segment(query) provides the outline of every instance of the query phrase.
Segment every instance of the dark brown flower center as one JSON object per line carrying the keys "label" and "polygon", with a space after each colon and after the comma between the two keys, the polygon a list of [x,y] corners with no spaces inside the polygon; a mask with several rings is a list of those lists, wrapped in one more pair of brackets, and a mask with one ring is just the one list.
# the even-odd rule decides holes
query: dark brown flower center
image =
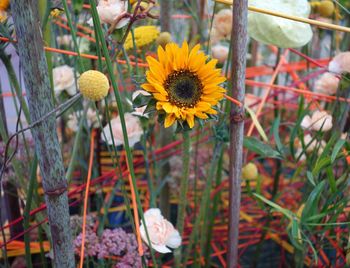
{"label": "dark brown flower center", "polygon": [[167,78],[164,84],[164,87],[167,92],[169,96],[169,102],[177,106],[182,107],[186,107],[193,108],[200,99],[202,92],[203,86],[200,80],[196,74],[187,70],[181,70],[177,71],[173,71]]}

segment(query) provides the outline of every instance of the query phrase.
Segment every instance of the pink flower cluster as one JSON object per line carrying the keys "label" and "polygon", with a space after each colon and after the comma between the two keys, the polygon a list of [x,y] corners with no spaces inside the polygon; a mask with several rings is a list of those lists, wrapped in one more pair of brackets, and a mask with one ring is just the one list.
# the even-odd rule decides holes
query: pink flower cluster
{"label": "pink flower cluster", "polygon": [[[108,229],[105,229],[100,238],[91,228],[87,228],[86,232],[85,245],[85,256],[96,257],[102,259],[108,256],[116,256],[121,257],[115,267],[120,268],[143,267],[142,266],[141,258],[138,253],[138,247],[136,239],[134,234],[127,233],[121,228],[117,228],[112,230]],[[80,233],[74,241],[75,252],[79,255],[82,242],[82,233]]]}

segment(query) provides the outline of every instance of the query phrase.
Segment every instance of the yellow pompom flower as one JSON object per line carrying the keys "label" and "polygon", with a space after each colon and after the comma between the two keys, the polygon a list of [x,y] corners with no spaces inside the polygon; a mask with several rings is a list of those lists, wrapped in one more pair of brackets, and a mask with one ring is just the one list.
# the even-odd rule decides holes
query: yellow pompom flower
{"label": "yellow pompom flower", "polygon": [[90,70],[85,72],[79,77],[78,82],[79,89],[82,95],[86,98],[93,101],[98,101],[102,99],[107,96],[109,89],[109,82],[106,76],[102,73],[98,71],[92,70]]}
{"label": "yellow pompom flower", "polygon": [[[136,28],[135,27],[134,33],[135,43],[137,48],[139,49],[145,46],[150,44],[156,40],[159,35],[160,31],[158,30],[156,26],[140,26]],[[127,37],[125,42],[124,47],[127,51],[133,48],[133,41],[131,33],[129,33]]]}
{"label": "yellow pompom flower", "polygon": [[253,163],[251,162],[247,164],[242,168],[242,175],[243,179],[252,180],[254,180],[258,178],[258,171],[257,166]]}
{"label": "yellow pompom flower", "polygon": [[5,10],[3,11],[7,10],[7,9],[9,6],[10,5],[10,1],[8,0],[0,0],[0,10]]}
{"label": "yellow pompom flower", "polygon": [[0,23],[2,23],[6,21],[7,17],[7,12],[0,9]]}
{"label": "yellow pompom flower", "polygon": [[152,57],[148,56],[147,61],[149,65],[149,71],[146,72],[147,83],[143,84],[142,88],[151,93],[156,101],[156,109],[165,112],[166,115],[164,125],[167,129],[177,121],[181,122],[186,122],[190,128],[194,128],[195,118],[203,119],[207,119],[209,115],[218,114],[213,108],[224,97],[225,89],[219,86],[227,79],[221,75],[221,70],[215,68],[217,60],[213,59],[207,62],[208,57],[203,52],[199,52],[200,48],[199,44],[192,49],[190,51],[187,42],[184,42],[181,48],[175,43],[166,44],[165,51],[160,45],[158,48],[158,60]]}

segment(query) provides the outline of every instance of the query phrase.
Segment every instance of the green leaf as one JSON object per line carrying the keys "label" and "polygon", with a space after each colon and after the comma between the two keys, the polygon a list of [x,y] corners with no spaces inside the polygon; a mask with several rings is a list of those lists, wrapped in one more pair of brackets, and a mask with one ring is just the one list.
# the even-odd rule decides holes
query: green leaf
{"label": "green leaf", "polygon": [[311,217],[317,214],[318,210],[318,205],[320,197],[325,185],[325,181],[323,181],[317,185],[310,194],[305,204],[305,206],[303,210],[301,218],[302,222],[308,221]]}
{"label": "green leaf", "polygon": [[325,158],[318,159],[313,170],[312,169],[312,173],[314,177],[317,177],[318,175],[321,171],[321,170],[329,165],[330,165],[331,162],[329,157],[323,157]]}
{"label": "green leaf", "polygon": [[254,137],[245,137],[244,140],[244,147],[245,147],[249,150],[256,153],[261,156],[269,158],[275,158],[282,159],[282,157],[280,153],[272,148],[271,146],[262,142],[256,138]]}
{"label": "green leaf", "polygon": [[257,197],[257,198],[261,200],[273,208],[277,211],[281,213],[291,220],[293,220],[293,217],[295,217],[294,213],[289,210],[283,208],[277,204],[267,199],[261,195],[254,193],[253,195]]}
{"label": "green leaf", "polygon": [[334,147],[331,157],[331,162],[332,164],[335,160],[339,152],[342,148],[346,141],[346,140],[341,139],[337,141]]}
{"label": "green leaf", "polygon": [[279,135],[280,117],[279,115],[274,121],[272,127],[272,131],[276,145],[278,151],[279,151],[282,155],[284,151],[284,147],[282,143]]}
{"label": "green leaf", "polygon": [[311,184],[315,187],[316,185],[314,178],[311,172],[309,171],[307,171],[306,174],[307,178]]}
{"label": "green leaf", "polygon": [[333,168],[334,167],[330,166],[326,169],[327,176],[330,186],[331,189],[334,194],[337,191],[336,182],[333,170]]}

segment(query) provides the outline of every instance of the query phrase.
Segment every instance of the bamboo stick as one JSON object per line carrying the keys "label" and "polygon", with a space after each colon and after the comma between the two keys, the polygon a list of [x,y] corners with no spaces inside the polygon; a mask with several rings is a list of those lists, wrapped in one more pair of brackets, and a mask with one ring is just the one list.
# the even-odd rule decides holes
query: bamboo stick
{"label": "bamboo stick", "polygon": [[[323,22],[316,20],[290,15],[278,12],[268,10],[251,6],[248,6],[248,10],[251,11],[264,14],[270,15],[287,19],[291,20],[305,23],[319,27],[321,27],[337,31],[340,31],[350,33],[350,28],[334,24]],[[214,1],[222,3],[226,4],[231,5],[233,4],[233,0],[216,0]]]}
{"label": "bamboo stick", "polygon": [[[238,267],[238,253],[239,231],[240,208],[241,190],[241,177],[242,161],[243,147],[244,125],[244,108],[231,103],[230,118],[230,140],[229,155],[230,159],[229,170],[229,224],[227,252],[227,267],[232,268]],[[232,97],[241,103],[244,103],[245,87],[246,63],[247,44],[248,40],[247,31],[247,26],[248,0],[235,0],[233,8],[232,34],[231,39],[231,46],[232,56],[231,69]]]}

